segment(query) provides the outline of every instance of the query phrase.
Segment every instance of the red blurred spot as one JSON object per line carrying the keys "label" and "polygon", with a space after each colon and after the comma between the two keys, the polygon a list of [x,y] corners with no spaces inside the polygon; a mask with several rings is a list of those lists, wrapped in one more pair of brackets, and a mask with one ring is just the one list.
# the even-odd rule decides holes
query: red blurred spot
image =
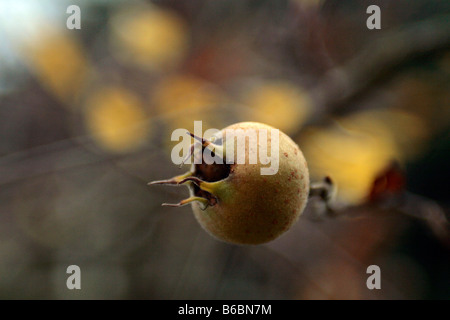
{"label": "red blurred spot", "polygon": [[403,173],[397,163],[393,163],[379,175],[376,178],[372,186],[369,196],[369,201],[372,202],[378,201],[389,196],[397,194],[403,191],[405,186],[405,178]]}

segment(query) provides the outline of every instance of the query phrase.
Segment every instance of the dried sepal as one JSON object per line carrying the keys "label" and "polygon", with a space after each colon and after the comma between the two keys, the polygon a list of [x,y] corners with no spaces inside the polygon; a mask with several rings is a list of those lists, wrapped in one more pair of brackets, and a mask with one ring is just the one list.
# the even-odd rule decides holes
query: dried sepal
{"label": "dried sepal", "polygon": [[179,185],[181,181],[193,175],[193,172],[189,171],[184,174],[165,180],[160,180],[149,182],[148,185],[155,185],[159,184],[166,185]]}
{"label": "dried sepal", "polygon": [[203,204],[203,211],[209,205],[208,200],[204,198],[195,196],[192,196],[188,198],[183,200],[176,204],[163,203],[162,206],[179,207],[181,207],[192,202],[196,202],[195,201],[202,203],[200,204]]}

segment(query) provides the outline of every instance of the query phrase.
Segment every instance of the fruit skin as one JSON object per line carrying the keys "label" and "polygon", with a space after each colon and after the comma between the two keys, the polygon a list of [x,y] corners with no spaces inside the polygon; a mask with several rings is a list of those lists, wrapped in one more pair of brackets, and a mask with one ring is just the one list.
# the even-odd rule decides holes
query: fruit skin
{"label": "fruit skin", "polygon": [[[262,244],[275,239],[285,232],[296,222],[306,206],[309,192],[309,174],[306,161],[298,146],[285,134],[280,131],[279,140],[279,168],[277,173],[273,175],[261,175],[260,167],[269,165],[253,164],[248,164],[249,154],[249,146],[246,142],[246,164],[232,164],[228,177],[212,183],[213,189],[212,193],[217,198],[217,203],[204,209],[203,204],[198,202],[191,203],[196,219],[205,230],[216,238],[226,242],[237,244]],[[231,129],[254,129],[258,130],[263,129],[271,130],[275,128],[264,124],[253,122],[242,122],[226,127],[223,131]],[[191,196],[198,195],[192,185],[190,185]],[[270,150],[270,131],[268,131],[268,150]],[[195,175],[196,169],[193,165],[193,170]],[[258,152],[252,148],[252,152]]]}

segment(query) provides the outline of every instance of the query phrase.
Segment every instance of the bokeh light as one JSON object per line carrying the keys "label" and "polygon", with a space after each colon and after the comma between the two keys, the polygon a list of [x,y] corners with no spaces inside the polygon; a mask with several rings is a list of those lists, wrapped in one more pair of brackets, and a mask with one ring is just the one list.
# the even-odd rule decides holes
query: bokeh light
{"label": "bokeh light", "polygon": [[151,69],[153,71],[167,71],[172,69],[178,65],[186,53],[188,44],[188,32],[186,22],[173,11],[160,8],[148,5],[128,5],[125,7],[119,8],[110,21],[110,42],[112,54],[125,64]]}
{"label": "bokeh light", "polygon": [[243,91],[242,96],[242,103],[250,108],[242,109],[240,116],[243,120],[249,120],[266,123],[279,129],[289,134],[295,132],[306,121],[312,110],[312,102],[306,90],[302,89],[299,85],[285,81],[279,81],[274,80],[270,81],[264,81],[251,85]]}
{"label": "bokeh light", "polygon": [[148,137],[150,129],[148,118],[142,103],[138,97],[132,92],[122,87],[111,87],[100,87],[86,98],[85,107],[85,112],[86,126],[98,144],[107,150],[117,152],[128,152],[142,145]]}
{"label": "bokeh light", "polygon": [[394,142],[386,135],[372,135],[367,133],[349,130],[343,127],[336,125],[335,127],[329,128],[310,128],[306,131],[303,140],[299,143],[308,161],[312,179],[318,181],[329,175],[337,185],[338,191],[337,195],[340,201],[347,203],[357,204],[366,201],[375,178],[394,160],[398,159],[399,154]]}
{"label": "bokeh light", "polygon": [[51,32],[44,32],[39,42],[24,45],[24,54],[30,67],[37,77],[49,91],[65,102],[70,103],[76,99],[85,85],[89,69],[88,63],[82,46],[76,37],[66,32],[59,33]]}

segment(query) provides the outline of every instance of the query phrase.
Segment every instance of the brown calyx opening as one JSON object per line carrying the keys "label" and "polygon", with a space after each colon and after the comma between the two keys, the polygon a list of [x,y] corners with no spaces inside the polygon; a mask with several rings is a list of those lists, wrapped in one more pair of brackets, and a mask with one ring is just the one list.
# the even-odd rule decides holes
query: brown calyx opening
{"label": "brown calyx opening", "polygon": [[[232,165],[224,163],[225,164],[215,164],[217,163],[210,164],[206,164],[202,158],[202,164],[195,164],[194,176],[204,181],[209,182],[214,182],[222,180],[226,178],[230,175]],[[194,195],[208,199],[210,205],[216,204],[218,200],[214,195],[209,192],[202,190],[195,184],[193,184]],[[203,146],[202,151],[203,154],[204,148]]]}
{"label": "brown calyx opening", "polygon": [[195,176],[200,179],[204,181],[211,182],[219,181],[224,179],[228,177],[231,171],[231,166],[228,164],[209,164],[204,163],[200,164],[195,164]]}
{"label": "brown calyx opening", "polygon": [[[201,164],[195,164],[195,171],[194,176],[204,181],[209,182],[214,182],[222,180],[228,177],[231,171],[231,165],[225,163],[225,159],[223,159],[223,164],[214,163],[212,164],[207,164],[203,157],[205,148],[203,145],[202,150],[202,159]],[[212,156],[215,156],[214,152],[212,152]]]}

